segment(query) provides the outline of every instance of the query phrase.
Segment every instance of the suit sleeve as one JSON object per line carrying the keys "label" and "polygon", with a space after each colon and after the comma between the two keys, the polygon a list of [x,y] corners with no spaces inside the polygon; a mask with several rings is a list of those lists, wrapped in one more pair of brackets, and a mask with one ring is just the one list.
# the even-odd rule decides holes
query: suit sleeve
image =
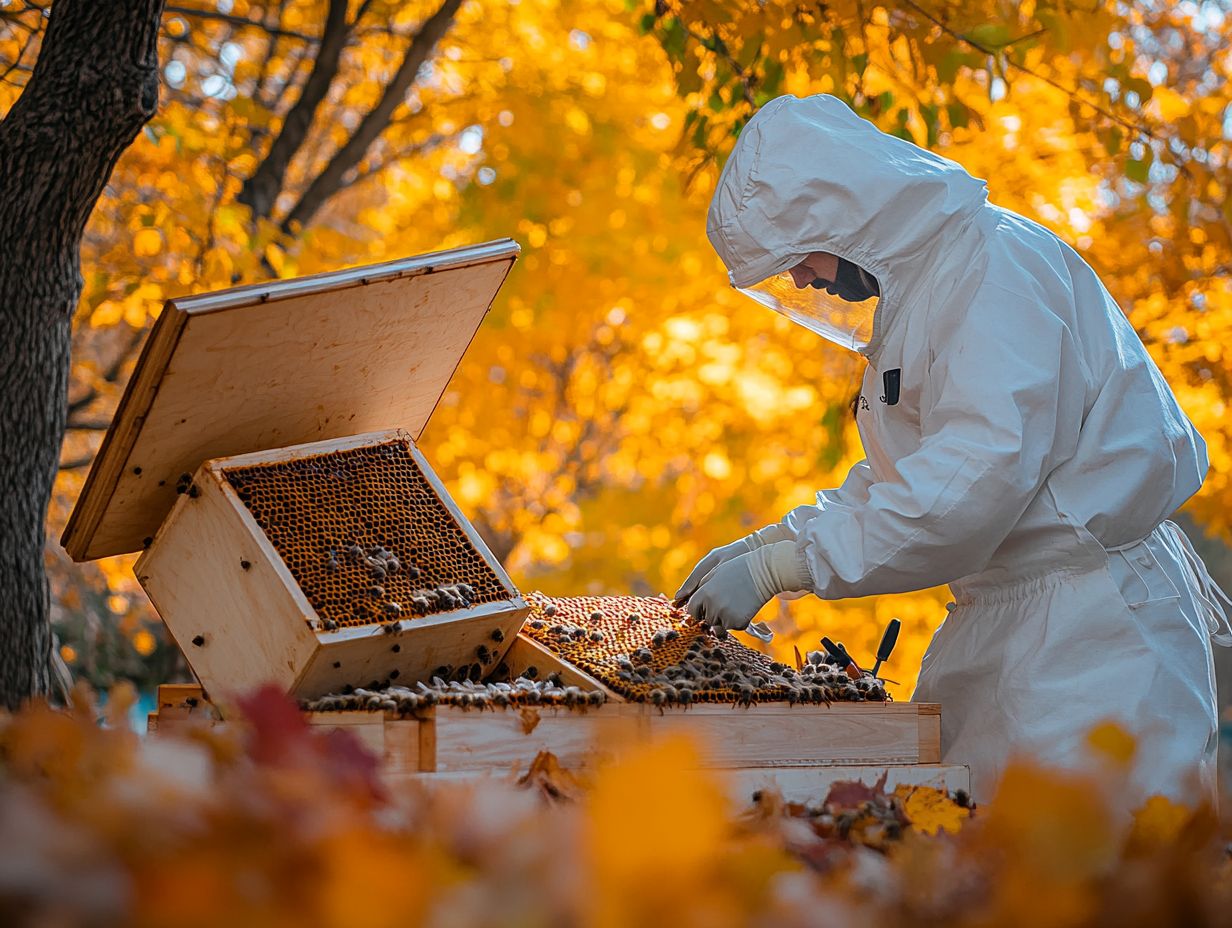
{"label": "suit sleeve", "polygon": [[867,504],[870,488],[874,481],[871,469],[866,460],[862,460],[851,467],[842,485],[835,489],[818,491],[816,495],[816,503],[798,506],[786,514],[780,522],[790,531],[793,538],[798,541],[801,533],[806,525],[823,511],[840,508],[854,508]]}
{"label": "suit sleeve", "polygon": [[[921,394],[920,443],[915,451],[899,459],[889,479],[871,482],[863,506],[824,508],[802,523],[797,539],[799,554],[818,597],[833,599],[918,590],[946,583],[983,570],[1054,469],[1074,454],[1082,422],[1086,393],[1085,368],[1070,329],[1055,313],[1023,296],[986,285],[955,321],[932,327],[931,362]],[[892,416],[882,427],[895,428]]]}

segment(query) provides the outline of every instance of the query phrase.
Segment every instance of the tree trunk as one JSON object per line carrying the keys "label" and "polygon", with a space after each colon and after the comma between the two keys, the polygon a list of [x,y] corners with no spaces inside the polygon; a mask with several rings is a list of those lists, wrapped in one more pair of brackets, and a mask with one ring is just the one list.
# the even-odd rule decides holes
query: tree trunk
{"label": "tree trunk", "polygon": [[50,650],[49,593],[43,562],[44,524],[65,425],[72,317],[83,287],[78,252],[85,223],[121,154],[156,110],[158,95],[157,34],[164,0],[55,0],[30,82],[0,125],[0,399],[0,706],[14,707],[48,690]]}

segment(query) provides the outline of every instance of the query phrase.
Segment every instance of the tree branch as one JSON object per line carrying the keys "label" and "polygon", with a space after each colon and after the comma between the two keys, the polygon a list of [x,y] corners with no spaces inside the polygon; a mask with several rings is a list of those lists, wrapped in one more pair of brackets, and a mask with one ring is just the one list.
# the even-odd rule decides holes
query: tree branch
{"label": "tree branch", "polygon": [[352,135],[321,172],[313,180],[281,223],[282,230],[289,232],[296,226],[306,225],[323,205],[342,188],[349,173],[359,165],[370,147],[389,125],[395,112],[403,103],[421,68],[437,43],[448,30],[463,0],[444,0],[441,6],[423,24],[411,40],[403,59],[376,106],[367,113]]}
{"label": "tree branch", "polygon": [[254,219],[268,218],[281,191],[290,162],[303,145],[320,105],[325,98],[339,70],[341,55],[349,37],[348,0],[329,0],[329,6],[317,56],[301,93],[284,120],[281,130],[255,172],[244,184],[236,199],[251,208]]}
{"label": "tree branch", "polygon": [[170,5],[165,8],[165,15],[177,15],[206,20],[221,21],[242,28],[248,28],[263,31],[276,38],[292,38],[304,42],[314,44],[318,42],[318,38],[298,31],[286,29],[236,15],[224,13],[214,10],[206,10]]}

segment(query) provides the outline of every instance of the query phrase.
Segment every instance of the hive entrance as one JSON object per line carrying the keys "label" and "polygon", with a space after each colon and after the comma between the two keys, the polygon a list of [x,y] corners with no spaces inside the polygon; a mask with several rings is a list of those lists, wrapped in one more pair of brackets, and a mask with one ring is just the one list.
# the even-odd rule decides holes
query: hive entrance
{"label": "hive entrance", "polygon": [[509,594],[413,458],[409,441],[395,441],[227,470],[226,477],[280,556],[315,610],[325,629],[390,622],[508,599]]}

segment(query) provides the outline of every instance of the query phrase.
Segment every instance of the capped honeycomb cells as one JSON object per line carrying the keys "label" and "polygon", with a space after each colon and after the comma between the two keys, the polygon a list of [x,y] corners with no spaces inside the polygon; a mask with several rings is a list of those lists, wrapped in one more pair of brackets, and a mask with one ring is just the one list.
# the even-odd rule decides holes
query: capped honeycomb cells
{"label": "capped honeycomb cells", "polygon": [[265,533],[316,612],[321,630],[397,622],[480,604],[507,600],[511,595],[420,468],[406,440],[394,441],[229,470],[225,477]]}
{"label": "capped honeycomb cells", "polygon": [[703,702],[745,705],[768,701],[807,704],[888,700],[882,683],[867,674],[854,681],[818,652],[813,654],[800,670],[778,663],[727,634],[692,623],[684,610],[663,599],[622,596],[554,598],[534,592],[526,597],[533,609],[522,632],[627,699],[663,706]]}

